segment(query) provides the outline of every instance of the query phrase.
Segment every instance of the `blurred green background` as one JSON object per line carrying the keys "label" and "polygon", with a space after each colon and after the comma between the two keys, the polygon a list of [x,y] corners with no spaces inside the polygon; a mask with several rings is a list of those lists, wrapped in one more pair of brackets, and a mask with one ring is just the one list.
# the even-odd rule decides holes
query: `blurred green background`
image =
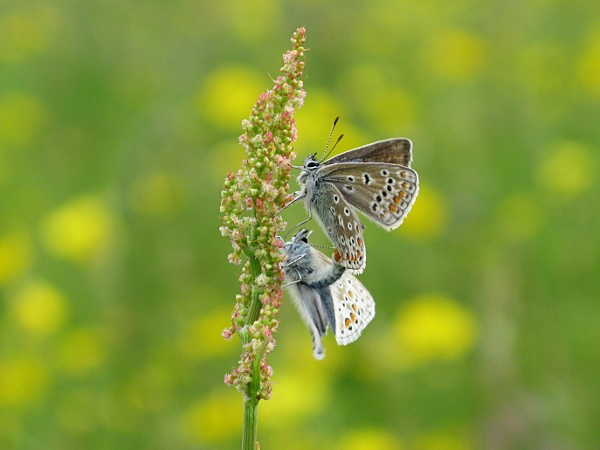
{"label": "blurred green background", "polygon": [[[591,449],[600,447],[600,232],[599,164],[600,128],[600,13],[597,2],[587,0],[480,1],[224,1],[9,1],[0,3],[0,449],[234,449],[241,441],[242,396],[222,383],[224,374],[238,364],[240,340],[224,341],[219,333],[228,326],[240,268],[227,264],[229,245],[218,233],[220,192],[225,172],[238,169],[244,152],[236,140],[258,94],[271,86],[295,28],[307,27],[306,103],[297,115],[299,164],[307,154],[322,150],[334,116],[342,116],[336,132],[346,134],[335,152],[389,137],[406,136],[414,141],[414,167],[421,175],[421,194],[403,227],[389,234],[366,221],[369,264],[361,279],[377,301],[377,315],[357,343],[339,348],[329,335],[325,361],[312,360],[310,337],[286,296],[271,363],[275,370],[273,399],[259,405],[259,438],[263,449],[426,449]],[[285,212],[291,224],[306,217],[302,205]],[[328,244],[319,230],[313,242]]]}

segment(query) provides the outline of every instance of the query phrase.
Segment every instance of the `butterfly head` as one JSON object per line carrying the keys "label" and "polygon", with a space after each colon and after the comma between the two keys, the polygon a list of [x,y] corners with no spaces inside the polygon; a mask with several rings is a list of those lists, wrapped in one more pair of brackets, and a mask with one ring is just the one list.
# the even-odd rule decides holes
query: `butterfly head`
{"label": "butterfly head", "polygon": [[318,159],[317,161],[316,153],[313,153],[305,158],[304,163],[301,170],[301,173],[298,178],[299,183],[304,184],[309,175],[314,172],[320,167],[321,163]]}
{"label": "butterfly head", "polygon": [[312,232],[311,230],[302,229],[296,233],[284,246],[285,251],[288,255],[292,255],[299,252],[301,250],[307,248],[308,244],[308,238]]}

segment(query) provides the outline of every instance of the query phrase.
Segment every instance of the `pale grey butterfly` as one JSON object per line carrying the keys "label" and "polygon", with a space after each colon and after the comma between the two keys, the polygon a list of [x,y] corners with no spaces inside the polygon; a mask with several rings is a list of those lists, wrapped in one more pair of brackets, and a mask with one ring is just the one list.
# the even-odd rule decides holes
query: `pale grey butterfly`
{"label": "pale grey butterfly", "polygon": [[362,273],[366,264],[366,249],[363,236],[364,226],[352,208],[355,208],[388,231],[399,227],[415,202],[419,189],[417,172],[410,168],[412,143],[407,138],[394,138],[370,144],[342,153],[324,162],[316,159],[316,154],[312,154],[305,159],[298,181],[303,190],[292,202],[304,198],[309,215],[308,219],[299,225],[309,220],[314,212],[318,221],[338,251],[334,256],[337,262],[356,274]]}
{"label": "pale grey butterfly", "polygon": [[291,238],[284,246],[287,259],[283,267],[286,277],[285,287],[291,294],[297,309],[310,330],[313,343],[313,354],[316,359],[324,359],[325,352],[322,339],[327,332],[328,326],[332,329],[338,345],[346,345],[356,340],[375,315],[375,306],[373,298],[364,286],[344,268],[308,244],[308,237],[312,231],[302,229]]}

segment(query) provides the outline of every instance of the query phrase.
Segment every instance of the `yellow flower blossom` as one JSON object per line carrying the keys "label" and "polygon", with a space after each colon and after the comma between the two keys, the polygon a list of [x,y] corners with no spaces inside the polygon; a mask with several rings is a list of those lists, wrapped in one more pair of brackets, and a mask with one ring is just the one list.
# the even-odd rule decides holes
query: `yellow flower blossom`
{"label": "yellow flower blossom", "polygon": [[102,339],[102,336],[97,329],[87,327],[74,330],[67,334],[61,342],[57,350],[57,361],[62,370],[75,375],[82,375],[94,370],[101,366],[104,362],[106,358],[106,353],[105,344]]}
{"label": "yellow flower blossom", "polygon": [[106,202],[101,196],[91,195],[86,195],[77,198],[60,207],[48,215],[42,223],[41,233],[43,241],[49,251],[55,255],[76,262],[85,263],[102,254],[109,246],[114,229],[113,218]]}
{"label": "yellow flower blossom", "polygon": [[447,220],[448,209],[446,200],[438,190],[421,182],[419,189],[419,194],[409,214],[400,228],[400,232],[410,237],[418,239],[426,239],[438,236],[443,230],[446,224]]}
{"label": "yellow flower blossom", "polygon": [[[242,415],[237,413],[240,400],[238,395],[231,388],[225,392],[219,392],[201,400],[191,405],[184,413],[181,422],[183,432],[187,439],[192,443],[213,444],[226,440],[230,440],[232,436],[237,436],[242,428]],[[210,448],[209,444],[206,448]]]}
{"label": "yellow flower blossom", "polygon": [[579,82],[584,90],[595,96],[600,96],[600,29],[596,29],[591,35],[587,44],[586,48],[580,57],[576,66],[577,76]]}
{"label": "yellow flower blossom", "polygon": [[399,344],[399,350],[408,364],[424,363],[433,360],[451,360],[461,358],[473,348],[476,336],[476,320],[472,313],[455,301],[443,295],[423,295],[408,302],[400,310],[395,321],[395,330],[396,338]]}
{"label": "yellow flower blossom", "polygon": [[447,79],[453,81],[469,81],[475,78],[482,73],[485,65],[487,52],[485,43],[482,38],[465,30],[453,29],[435,33],[429,49],[425,55],[427,62],[433,73],[437,74],[441,78]]}
{"label": "yellow flower blossom", "polygon": [[461,433],[450,431],[438,431],[431,434],[421,436],[415,439],[414,448],[421,450],[470,450],[472,447],[468,439]]}
{"label": "yellow flower blossom", "polygon": [[45,49],[51,44],[58,28],[60,20],[59,15],[56,9],[39,2],[36,6],[29,6],[8,14],[0,15],[0,62],[7,63],[18,63],[31,55],[36,54]]}
{"label": "yellow flower blossom", "polygon": [[399,442],[399,440],[388,431],[371,428],[367,429],[361,429],[352,431],[342,436],[336,448],[340,450],[369,450],[373,449],[384,450],[400,450],[405,447]]}
{"label": "yellow flower blossom", "polygon": [[131,204],[134,210],[143,215],[150,216],[163,216],[179,211],[183,205],[183,190],[180,182],[175,175],[166,173],[148,173],[136,179],[130,193]]}
{"label": "yellow flower blossom", "polygon": [[[277,371],[273,379],[276,384],[276,394],[269,400],[268,407],[261,410],[261,421],[264,417],[265,426],[281,426],[281,424],[291,423],[316,414],[324,408],[329,400],[329,390],[328,385],[330,378],[320,362],[314,361],[312,366],[295,367],[291,370],[282,369]],[[310,380],[310,389],[307,389],[307,380]],[[311,348],[306,346],[309,354]]]}
{"label": "yellow flower blossom", "polygon": [[257,101],[257,92],[261,92],[269,83],[268,79],[249,68],[241,66],[228,66],[219,68],[209,75],[201,87],[197,98],[196,109],[211,123],[233,132],[239,133],[241,121],[247,117],[252,105]]}
{"label": "yellow flower blossom", "polygon": [[296,112],[296,121],[299,132],[298,137],[294,147],[299,157],[295,163],[300,165],[304,158],[313,152],[317,152],[320,158],[325,146],[331,127],[336,116],[341,116],[341,120],[336,129],[339,131],[333,135],[335,140],[339,134],[343,133],[345,136],[340,146],[336,149],[335,153],[341,151],[341,148],[352,148],[361,144],[354,145],[353,139],[357,139],[358,132],[352,128],[349,122],[344,119],[345,114],[341,111],[338,103],[334,97],[329,93],[322,90],[314,89],[301,109]]}
{"label": "yellow flower blossom", "polygon": [[190,359],[195,360],[204,360],[232,351],[232,345],[222,337],[221,333],[225,327],[229,325],[225,319],[230,313],[230,311],[217,309],[197,317],[189,321],[186,329],[179,341],[179,347],[181,352]]}
{"label": "yellow flower blossom", "polygon": [[15,231],[10,233],[0,236],[0,286],[18,277],[28,270],[32,261],[32,252],[30,235],[23,231]]}
{"label": "yellow flower blossom", "polygon": [[583,144],[576,142],[565,141],[557,143],[551,150],[547,158],[543,161],[539,167],[538,178],[539,182],[544,188],[552,193],[567,197],[571,197],[581,194],[590,189],[596,179],[598,162],[595,154],[590,148]]}
{"label": "yellow flower blossom", "polygon": [[29,94],[24,93],[11,92],[0,97],[0,144],[22,146],[31,143],[38,134],[41,128],[45,113],[44,107],[39,100]]}
{"label": "yellow flower blossom", "polygon": [[[346,101],[348,106],[357,111],[371,122],[373,127],[381,134],[382,138],[401,137],[400,130],[405,129],[408,124],[415,121],[417,113],[417,103],[409,93],[398,88],[391,80],[385,79],[384,75],[380,68],[375,65],[361,64],[351,68],[342,75],[341,82],[343,92],[348,93]],[[312,99],[312,91],[311,96],[307,101],[307,106]],[[390,105],[393,105],[393,113],[390,113]],[[341,127],[347,135],[343,125]],[[366,141],[358,145],[366,144]]]}
{"label": "yellow flower blossom", "polygon": [[0,405],[11,407],[20,407],[27,406],[39,400],[47,392],[47,388],[50,380],[50,375],[46,367],[38,361],[34,359],[26,357],[22,357],[17,359],[6,360],[0,361]]}
{"label": "yellow flower blossom", "polygon": [[53,286],[46,282],[41,280],[32,280],[16,292],[10,302],[11,308],[17,321],[22,328],[33,335],[44,336],[48,335],[56,331],[64,322],[67,309],[67,301],[63,294]]}

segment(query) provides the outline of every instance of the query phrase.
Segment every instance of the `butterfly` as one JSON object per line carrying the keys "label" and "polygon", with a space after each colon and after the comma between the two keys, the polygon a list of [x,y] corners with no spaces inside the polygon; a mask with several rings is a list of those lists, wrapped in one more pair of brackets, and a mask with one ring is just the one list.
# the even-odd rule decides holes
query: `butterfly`
{"label": "butterfly", "polygon": [[319,360],[326,357],[322,339],[327,333],[328,326],[332,329],[338,345],[346,345],[356,340],[375,315],[375,305],[372,296],[362,284],[342,266],[338,264],[308,244],[308,237],[312,232],[302,228],[284,247],[286,261],[283,267],[286,278],[285,288],[289,291],[302,318],[309,328],[312,336],[314,357]]}
{"label": "butterfly", "polygon": [[417,172],[410,167],[412,159],[412,142],[405,138],[394,138],[373,143],[342,153],[324,162],[316,159],[316,154],[309,155],[305,160],[298,178],[302,191],[291,203],[303,198],[310,217],[298,225],[308,221],[314,213],[319,223],[337,249],[334,259],[355,274],[361,274],[366,265],[366,250],[363,234],[364,226],[355,213],[354,208],[388,231],[394,230],[401,225],[415,201],[419,188]]}

